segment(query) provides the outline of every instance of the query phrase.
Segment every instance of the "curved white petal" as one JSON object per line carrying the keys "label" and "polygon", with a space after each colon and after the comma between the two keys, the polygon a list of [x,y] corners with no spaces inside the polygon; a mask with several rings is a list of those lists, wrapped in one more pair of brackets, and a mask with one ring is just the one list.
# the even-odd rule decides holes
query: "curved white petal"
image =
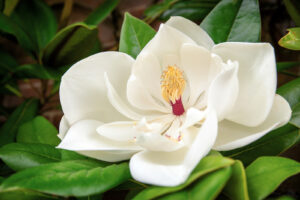
{"label": "curved white petal", "polygon": [[141,149],[132,142],[121,142],[110,140],[106,138],[101,136],[96,132],[96,128],[104,123],[94,120],[82,120],[72,125],[68,131],[66,135],[57,148],[59,148],[76,151],[79,153],[92,157],[103,160],[108,161],[117,161],[129,159],[131,155],[132,155]]}
{"label": "curved white petal", "polygon": [[192,108],[189,108],[186,112],[185,118],[183,123],[179,130],[183,130],[189,128],[189,127],[194,125],[205,119],[205,116],[206,112],[204,111],[199,110],[195,108],[191,107]]}
{"label": "curved white petal", "polygon": [[246,145],[260,138],[266,134],[270,131],[283,125],[288,122],[291,116],[291,109],[288,103],[285,99],[278,95],[275,95],[274,103],[268,117],[262,124],[256,127],[248,127],[231,122],[227,120],[222,121],[219,125],[219,131],[217,139],[213,149],[217,150],[229,150],[241,147]]}
{"label": "curved white petal", "polygon": [[94,119],[105,122],[120,120],[126,120],[127,118],[120,114],[110,103],[107,97],[107,91],[104,82],[104,72],[107,73],[113,85],[118,85],[117,91],[122,99],[126,99],[126,83],[130,74],[131,67],[134,61],[131,57],[126,54],[118,52],[105,52],[93,55],[80,61],[75,64],[63,75],[60,87],[60,99],[63,111],[67,120],[71,125],[79,120],[88,119]]}
{"label": "curved white petal", "polygon": [[223,120],[226,115],[232,110],[235,105],[239,90],[239,85],[238,84],[239,82],[237,76],[238,70],[238,66],[237,62],[232,63],[230,61],[228,64],[229,69],[227,69],[220,73],[211,84],[211,85],[208,92],[207,107],[212,107],[215,109],[219,121]]}
{"label": "curved white petal", "polygon": [[179,16],[172,16],[166,23],[166,24],[175,28],[188,36],[196,42],[197,44],[202,46],[206,48],[206,49],[210,49],[213,47],[214,43],[212,39],[210,37],[200,26],[196,24],[191,21]]}
{"label": "curved white petal", "polygon": [[212,51],[221,57],[225,61],[230,60],[239,62],[239,70],[238,74],[239,84],[239,92],[237,100],[232,112],[228,114],[225,118],[234,122],[248,126],[256,126],[263,122],[267,117],[271,109],[273,103],[276,87],[276,66],[273,48],[270,44],[264,43],[250,43],[226,42],[214,46]]}
{"label": "curved white petal", "polygon": [[136,154],[131,158],[130,163],[130,170],[133,178],[141,182],[151,184],[163,186],[175,186],[180,184],[184,182],[187,178],[191,172],[201,159],[203,157],[209,152],[215,141],[217,133],[217,120],[216,116],[214,112],[209,112],[204,123],[201,128],[198,129],[194,127],[187,129],[192,132],[197,132],[193,144],[189,147],[185,147],[173,152],[159,152],[143,151]]}
{"label": "curved white petal", "polygon": [[70,127],[69,123],[65,117],[63,116],[61,119],[59,126],[59,132],[58,136],[62,141],[65,136],[67,132]]}

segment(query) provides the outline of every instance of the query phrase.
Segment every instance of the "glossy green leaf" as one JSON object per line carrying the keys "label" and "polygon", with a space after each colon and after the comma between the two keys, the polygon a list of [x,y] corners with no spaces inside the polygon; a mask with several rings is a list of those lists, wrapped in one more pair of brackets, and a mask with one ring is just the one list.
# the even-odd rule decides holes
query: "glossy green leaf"
{"label": "glossy green leaf", "polygon": [[28,0],[24,1],[20,1],[12,13],[11,18],[19,27],[25,31],[35,45],[36,47],[36,52],[40,52],[46,45],[54,36],[57,30],[57,23],[54,14],[48,5],[44,1],[36,0]]}
{"label": "glossy green leaf", "polygon": [[130,175],[128,163],[114,164],[104,167],[100,166],[95,162],[91,162],[87,160],[78,160],[74,161],[67,161],[42,165],[37,167],[29,168],[19,172],[11,176],[4,181],[0,187],[0,192],[6,191],[12,188],[24,188],[57,195],[66,196],[85,196],[103,193],[104,192],[126,181],[130,178]]}
{"label": "glossy green leaf", "polygon": [[277,71],[280,72],[285,70],[288,69],[295,67],[300,66],[300,62],[278,62],[277,65]]}
{"label": "glossy green leaf", "polygon": [[198,165],[191,174],[185,183],[175,187],[164,187],[152,186],[148,188],[145,189],[132,199],[137,200],[143,200],[156,198],[173,192],[176,192],[185,188],[194,182],[201,177],[209,173],[219,169],[222,168],[232,165],[234,162],[233,160],[220,156],[208,156],[204,158],[203,158]]}
{"label": "glossy green leaf", "polygon": [[222,152],[223,155],[236,159],[241,160],[246,167],[248,165],[257,158],[261,156],[273,156],[278,155],[288,149],[295,144],[300,141],[300,134],[299,130],[295,127],[289,124],[284,126],[269,133],[263,137],[256,141],[244,147],[230,151]]}
{"label": "glossy green leaf", "polygon": [[226,167],[213,172],[206,175],[195,183],[192,186],[185,190],[165,196],[161,198],[158,199],[162,200],[188,200],[186,199],[193,200],[212,200],[216,198],[223,188],[228,180],[229,180],[231,173],[231,167]]}
{"label": "glossy green leaf", "polygon": [[118,4],[119,2],[119,0],[106,0],[104,3],[100,4],[100,6],[95,9],[85,20],[84,22],[87,24],[92,25],[97,25],[103,21],[114,9]]}
{"label": "glossy green leaf", "polygon": [[294,80],[287,83],[279,88],[278,87],[277,93],[279,94],[287,100],[292,108],[297,104],[300,102],[300,78],[298,78]]}
{"label": "glossy green leaf", "polygon": [[37,116],[32,120],[21,125],[19,128],[17,136],[17,142],[26,143],[37,143],[48,144],[53,146],[57,146],[60,142],[60,140],[57,136],[58,132],[56,128],[48,120],[41,116]]}
{"label": "glossy green leaf", "polygon": [[300,102],[294,106],[293,109],[292,116],[290,122],[290,123],[299,128],[300,128]]}
{"label": "glossy green leaf", "polygon": [[283,47],[288,49],[295,50],[300,50],[300,27],[296,27],[298,28],[292,28],[288,29],[289,32],[283,37],[279,40],[278,44]]}
{"label": "glossy green leaf", "polygon": [[155,34],[155,30],[149,26],[149,25],[138,19],[132,16],[128,13],[125,14],[125,19],[124,19],[121,31],[119,52],[123,52],[126,53],[130,55],[134,58],[138,55],[145,45],[153,38]]}
{"label": "glossy green leaf", "polygon": [[38,110],[38,106],[39,104],[38,100],[33,99],[29,99],[29,100],[24,101],[9,117],[5,123],[1,128],[0,131],[0,146],[10,143],[14,141],[17,133],[17,131],[20,125],[34,118]]}
{"label": "glossy green leaf", "polygon": [[251,200],[260,200],[265,198],[277,188],[280,184],[282,182],[289,177],[298,173],[300,173],[300,163],[290,159],[281,157],[261,157],[256,160],[250,165],[246,169],[246,173],[248,186],[249,194]]}
{"label": "glossy green leaf", "polygon": [[42,59],[44,63],[49,66],[54,66],[56,67],[73,64],[77,61],[90,55],[98,39],[97,36],[97,27],[92,25],[87,25],[83,23],[76,23],[68,26],[58,32],[45,48],[42,54]]}
{"label": "glossy green leaf", "polygon": [[7,191],[1,192],[0,193],[0,199],[3,200],[54,200],[59,198],[52,196],[44,194],[34,191],[25,189],[15,188]]}
{"label": "glossy green leaf", "polygon": [[215,43],[219,43],[227,41],[252,42],[256,42],[260,41],[261,22],[258,1],[256,0],[223,0],[217,4],[215,8],[207,15],[203,21],[200,26],[205,29],[214,41]]}
{"label": "glossy green leaf", "polygon": [[242,162],[238,160],[237,159],[234,165],[232,165],[232,174],[230,178],[225,187],[223,192],[232,200],[249,200],[249,196],[247,186],[247,182],[245,170]]}

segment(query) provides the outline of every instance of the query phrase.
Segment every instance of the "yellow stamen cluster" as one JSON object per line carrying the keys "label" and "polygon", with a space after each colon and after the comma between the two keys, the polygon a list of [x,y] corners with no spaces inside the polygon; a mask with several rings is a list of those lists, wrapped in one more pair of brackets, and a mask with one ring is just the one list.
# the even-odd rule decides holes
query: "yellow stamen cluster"
{"label": "yellow stamen cluster", "polygon": [[176,101],[176,100],[180,99],[181,96],[184,90],[186,82],[185,81],[183,77],[183,73],[178,67],[174,66],[168,66],[166,70],[164,71],[163,72],[161,78],[161,89],[163,98],[169,103],[170,103],[170,100],[174,105]]}

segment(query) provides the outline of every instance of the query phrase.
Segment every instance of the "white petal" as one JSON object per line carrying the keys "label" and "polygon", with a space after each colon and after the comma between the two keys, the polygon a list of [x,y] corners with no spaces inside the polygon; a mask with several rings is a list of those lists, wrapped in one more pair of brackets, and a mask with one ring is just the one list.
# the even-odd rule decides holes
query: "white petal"
{"label": "white petal", "polygon": [[195,108],[192,107],[190,108],[186,111],[186,115],[184,121],[184,122],[180,128],[180,130],[183,130],[190,127],[191,126],[192,126],[204,119],[206,113],[203,111],[201,111]]}
{"label": "white petal", "polygon": [[218,118],[219,121],[223,120],[226,115],[232,110],[235,105],[239,90],[239,84],[237,76],[238,70],[238,66],[237,62],[231,63],[229,61],[228,66],[229,64],[229,69],[227,69],[220,73],[211,84],[211,85],[208,92],[208,107],[213,107],[215,110],[217,114]]}
{"label": "white petal", "polygon": [[107,93],[104,81],[104,72],[107,72],[108,75],[112,84],[118,86],[117,91],[121,98],[126,98],[126,83],[130,74],[131,67],[134,61],[131,57],[126,54],[118,52],[105,52],[93,55],[74,64],[63,76],[60,87],[60,99],[65,116],[69,123],[72,124],[80,120],[87,119],[94,119],[105,122],[120,120],[126,120],[127,118],[120,114],[110,103],[107,97]]}
{"label": "white petal", "polygon": [[239,65],[238,80],[239,78],[239,94],[235,105],[232,111],[226,118],[234,122],[248,126],[257,126],[265,120],[271,109],[274,98],[276,86],[276,66],[273,48],[270,44],[264,43],[251,43],[227,42],[216,45],[213,49],[213,52],[222,57],[223,61],[229,60],[238,61]]}
{"label": "white petal", "polygon": [[104,123],[94,120],[82,120],[72,125],[64,138],[57,148],[59,148],[76,151],[79,153],[92,157],[103,160],[108,161],[117,161],[129,159],[131,155],[140,150],[140,148],[133,143],[127,142],[123,142],[113,141],[101,136],[96,132],[96,128]]}
{"label": "white petal", "polygon": [[65,117],[63,116],[61,119],[59,126],[59,132],[58,137],[62,140],[65,136],[70,126],[69,123]]}
{"label": "white petal", "polygon": [[214,43],[213,41],[207,33],[198,25],[191,21],[179,16],[172,16],[166,23],[166,24],[175,28],[183,33],[187,35],[197,43],[197,44],[202,46],[206,48],[206,49],[210,49],[213,47]]}
{"label": "white petal", "polygon": [[139,181],[145,183],[163,186],[175,186],[180,184],[184,182],[188,177],[191,172],[201,159],[203,157],[209,152],[215,140],[217,133],[217,120],[216,116],[214,112],[210,112],[201,128],[199,129],[193,127],[189,128],[189,131],[196,132],[196,137],[193,144],[189,148],[185,147],[177,151],[171,152],[160,152],[146,151],[140,152],[136,154],[131,158],[130,163],[130,170],[132,175],[134,179]]}
{"label": "white petal", "polygon": [[231,122],[227,120],[222,121],[219,125],[219,131],[217,139],[215,144],[214,149],[219,150],[229,150],[241,147],[246,145],[260,138],[272,130],[283,125],[288,122],[291,116],[291,109],[289,105],[285,99],[278,95],[275,95],[274,103],[267,119],[260,125],[256,127],[248,127]]}

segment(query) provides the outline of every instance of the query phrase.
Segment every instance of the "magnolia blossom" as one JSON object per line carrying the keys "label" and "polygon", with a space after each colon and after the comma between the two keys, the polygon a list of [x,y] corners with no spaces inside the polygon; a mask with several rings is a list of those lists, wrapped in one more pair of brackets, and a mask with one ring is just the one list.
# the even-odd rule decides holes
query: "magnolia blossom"
{"label": "magnolia blossom", "polygon": [[58,147],[64,149],[73,150],[85,155],[98,159],[112,162],[130,159],[130,171],[134,179],[145,183],[166,186],[173,186],[183,183],[197,164],[211,149],[220,150],[230,150],[244,146],[260,138],[271,130],[283,125],[289,120],[291,113],[290,105],[280,96],[275,94],[276,86],[276,72],[274,51],[271,45],[267,43],[256,43],[226,42],[215,45],[213,41],[204,30],[192,22],[181,17],[173,17],[168,21],[161,25],[155,37],[145,46],[136,59],[126,54],[119,52],[104,52],[93,55],[76,63],[66,72],[62,78],[60,89],[60,98],[64,116],[61,121],[59,135],[62,140]]}

